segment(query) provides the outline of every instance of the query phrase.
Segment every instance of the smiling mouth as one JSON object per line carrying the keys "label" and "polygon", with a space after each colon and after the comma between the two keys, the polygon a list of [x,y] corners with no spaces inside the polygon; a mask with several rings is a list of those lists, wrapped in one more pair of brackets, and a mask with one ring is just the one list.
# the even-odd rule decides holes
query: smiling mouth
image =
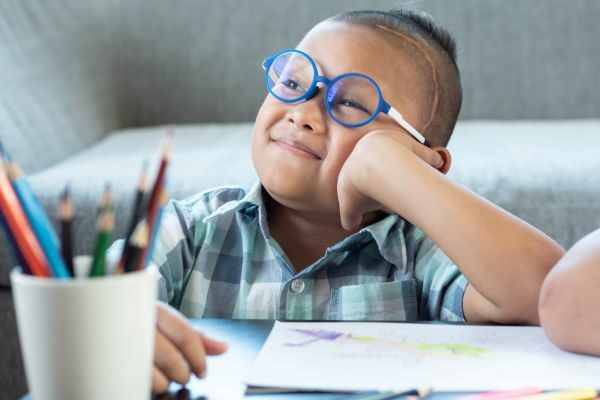
{"label": "smiling mouth", "polygon": [[310,149],[302,144],[298,142],[292,140],[286,139],[278,139],[276,140],[272,139],[273,142],[285,150],[290,152],[301,157],[312,159],[321,160],[321,158]]}

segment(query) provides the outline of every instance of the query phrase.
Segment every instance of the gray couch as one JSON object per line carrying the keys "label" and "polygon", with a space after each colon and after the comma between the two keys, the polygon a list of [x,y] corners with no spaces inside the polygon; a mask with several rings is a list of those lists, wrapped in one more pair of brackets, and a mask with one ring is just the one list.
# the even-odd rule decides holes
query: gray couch
{"label": "gray couch", "polygon": [[[327,16],[349,9],[370,8],[387,9],[403,5],[401,1],[347,0],[324,1],[142,0],[1,0],[0,5],[0,139],[29,174],[30,181],[51,216],[62,188],[69,181],[77,198],[77,253],[90,252],[96,205],[105,182],[111,182],[117,201],[117,221],[127,218],[136,178],[143,160],[152,155],[167,124],[176,126],[175,152],[169,175],[169,190],[176,199],[221,183],[251,184],[255,178],[249,155],[251,123],[265,94],[260,64],[264,56],[287,47],[293,47],[310,27]],[[600,2],[589,0],[432,0],[407,2],[409,7],[426,9],[457,37],[464,90],[464,107],[450,146],[454,159],[450,176],[549,234],[565,247],[600,225],[600,74],[597,67],[600,61]],[[13,263],[4,243],[0,243],[0,398],[14,399],[26,391],[14,320],[8,274]],[[124,224],[118,224],[116,236],[123,234]]]}

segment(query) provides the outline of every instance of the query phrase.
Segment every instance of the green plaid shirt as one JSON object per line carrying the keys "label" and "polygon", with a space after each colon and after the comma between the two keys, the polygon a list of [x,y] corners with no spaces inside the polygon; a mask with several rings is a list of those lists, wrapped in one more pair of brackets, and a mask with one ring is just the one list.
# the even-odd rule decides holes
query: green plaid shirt
{"label": "green plaid shirt", "polygon": [[222,187],[203,192],[181,201],[171,201],[164,210],[160,233],[152,258],[160,273],[159,296],[190,318],[278,319],[283,320],[381,320],[404,321],[431,320],[464,321],[462,302],[467,280],[449,258],[419,230],[396,215],[389,216],[355,233],[328,249],[321,259],[297,274],[275,239],[270,236],[260,182],[250,190],[234,187]]}

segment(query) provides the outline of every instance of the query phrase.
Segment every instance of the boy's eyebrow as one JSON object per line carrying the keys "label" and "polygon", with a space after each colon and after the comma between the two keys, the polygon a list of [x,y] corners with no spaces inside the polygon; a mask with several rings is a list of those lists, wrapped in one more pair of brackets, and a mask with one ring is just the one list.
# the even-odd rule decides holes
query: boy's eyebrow
{"label": "boy's eyebrow", "polygon": [[417,40],[413,37],[400,31],[397,31],[381,24],[377,24],[376,27],[401,38],[406,40],[415,46],[424,56],[424,58],[430,66],[433,78],[434,89],[433,102],[430,115],[421,131],[426,131],[430,124],[432,123],[437,111],[439,99],[438,75],[436,66],[431,56],[421,41]]}
{"label": "boy's eyebrow", "polygon": [[317,69],[317,73],[320,75],[325,76],[329,76],[324,70],[321,63],[319,62],[317,57],[309,53],[310,56],[314,62]]}
{"label": "boy's eyebrow", "polygon": [[298,47],[294,48],[297,50],[301,50],[308,54],[315,64],[315,65],[317,69],[317,73],[320,75],[328,77],[330,76],[324,69],[321,63],[318,61],[318,57],[311,52],[306,49],[302,49]]}

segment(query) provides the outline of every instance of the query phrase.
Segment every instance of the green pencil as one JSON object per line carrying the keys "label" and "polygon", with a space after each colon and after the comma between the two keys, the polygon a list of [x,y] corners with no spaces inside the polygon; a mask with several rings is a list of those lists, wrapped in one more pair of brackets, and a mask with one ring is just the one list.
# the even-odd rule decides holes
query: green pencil
{"label": "green pencil", "polygon": [[96,242],[92,266],[91,269],[90,276],[94,277],[99,276],[103,276],[105,273],[106,252],[110,244],[111,239],[114,226],[114,211],[111,204],[102,211],[98,220]]}

